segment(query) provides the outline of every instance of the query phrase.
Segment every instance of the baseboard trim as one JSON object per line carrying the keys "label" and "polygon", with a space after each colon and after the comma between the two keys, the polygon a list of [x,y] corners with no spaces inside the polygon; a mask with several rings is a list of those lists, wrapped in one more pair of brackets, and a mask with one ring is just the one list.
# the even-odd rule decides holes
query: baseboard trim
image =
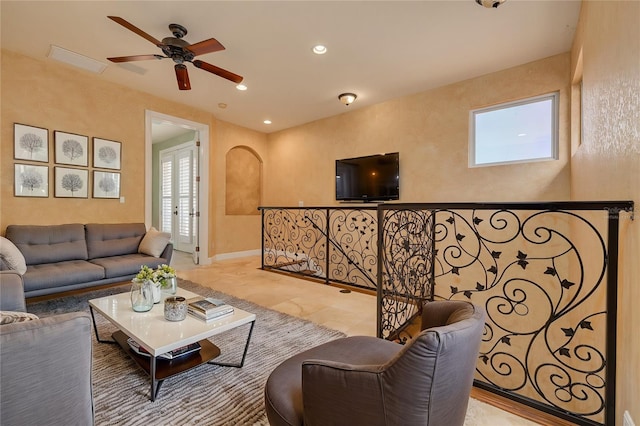
{"label": "baseboard trim", "polygon": [[543,426],[572,426],[574,423],[551,415],[520,403],[511,400],[483,389],[474,386],[471,391],[471,397],[488,404]]}
{"label": "baseboard trim", "polygon": [[262,251],[261,249],[255,249],[253,250],[241,251],[237,252],[223,253],[215,255],[212,259],[214,261],[226,260],[246,257],[255,256],[261,255]]}

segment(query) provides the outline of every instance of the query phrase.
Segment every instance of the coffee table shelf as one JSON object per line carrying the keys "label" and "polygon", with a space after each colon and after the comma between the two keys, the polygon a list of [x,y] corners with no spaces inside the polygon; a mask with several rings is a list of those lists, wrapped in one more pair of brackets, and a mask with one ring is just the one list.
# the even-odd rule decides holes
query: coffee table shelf
{"label": "coffee table shelf", "polygon": [[[156,380],[160,381],[203,364],[207,363],[220,355],[220,349],[208,340],[202,340],[198,342],[202,348],[198,351],[184,355],[174,359],[156,358]],[[147,356],[139,354],[132,350],[127,341],[129,338],[123,331],[117,331],[112,334],[113,338],[128,355],[149,375],[151,374],[151,356]]]}

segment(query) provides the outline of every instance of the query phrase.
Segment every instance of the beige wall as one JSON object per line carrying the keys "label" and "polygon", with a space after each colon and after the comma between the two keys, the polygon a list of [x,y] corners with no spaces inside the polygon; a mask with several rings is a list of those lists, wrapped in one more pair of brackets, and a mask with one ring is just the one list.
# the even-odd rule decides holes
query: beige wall
{"label": "beige wall", "polygon": [[[572,52],[574,70],[580,68],[579,53],[582,49],[583,95],[583,113],[584,131],[582,143],[576,149],[572,161],[571,182],[572,198],[576,200],[634,200],[637,211],[640,200],[640,1],[585,1],[582,6],[580,21]],[[640,299],[640,229],[636,212],[634,222],[624,213],[620,222],[620,256],[618,336],[616,425],[622,425],[623,410],[628,410],[636,424],[640,423],[640,343],[637,327],[640,322],[640,311],[637,306]]]}
{"label": "beige wall", "polygon": [[265,134],[218,120],[216,127],[215,134],[218,142],[215,154],[215,162],[216,178],[212,185],[218,195],[213,206],[216,221],[214,229],[216,243],[215,254],[240,252],[258,249],[261,247],[261,215],[229,215],[225,214],[226,154],[233,148],[239,146],[245,147],[253,152],[261,163],[265,157],[267,148]]}
{"label": "beige wall", "polygon": [[225,210],[227,215],[260,215],[258,208],[261,204],[262,188],[262,164],[259,158],[254,151],[245,147],[235,147],[227,152],[225,164],[226,168],[226,180],[225,184],[226,196],[226,203]]}
{"label": "beige wall", "polygon": [[[275,206],[297,206],[300,200],[307,206],[335,205],[335,159],[395,151],[400,152],[400,202],[508,201],[565,200],[569,198],[569,161],[570,149],[569,126],[569,86],[570,55],[566,53],[510,69],[364,108],[269,135],[269,148],[266,163],[266,182],[265,204]],[[468,168],[468,123],[470,109],[560,90],[560,145],[558,161],[475,168]]]}
{"label": "beige wall", "polygon": [[[0,175],[2,183],[0,190],[0,233],[4,234],[7,224],[45,224],[101,222],[144,222],[144,181],[145,109],[209,125],[210,129],[210,147],[209,175],[201,178],[210,180],[209,209],[209,255],[260,248],[259,226],[261,221],[258,216],[227,221],[224,215],[224,159],[227,151],[237,145],[248,145],[262,156],[266,135],[219,122],[209,113],[105,81],[92,74],[48,60],[39,60],[2,49],[1,78],[2,99],[1,114]],[[54,130],[58,130],[122,142],[121,194],[127,201],[123,204],[116,199],[92,199],[90,190],[88,199],[55,198],[52,185],[54,164],[52,136]],[[13,123],[22,123],[49,129],[49,173],[50,189],[48,198],[13,197]]]}

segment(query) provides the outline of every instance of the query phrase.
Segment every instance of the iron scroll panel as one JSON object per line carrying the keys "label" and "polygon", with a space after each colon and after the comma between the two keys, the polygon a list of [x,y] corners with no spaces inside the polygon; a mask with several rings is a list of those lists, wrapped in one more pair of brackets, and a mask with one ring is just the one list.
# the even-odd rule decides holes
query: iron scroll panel
{"label": "iron scroll panel", "polygon": [[372,291],[376,291],[377,247],[377,220],[375,207],[350,208],[346,207],[310,207],[306,208],[284,207],[261,207],[262,215],[262,269],[274,269],[327,282],[339,283]]}
{"label": "iron scroll panel", "polygon": [[[379,217],[385,222],[397,212],[431,212],[432,228],[424,228],[424,234],[432,236],[433,296],[437,299],[466,300],[484,306],[487,312],[485,331],[476,373],[476,385],[581,425],[615,424],[615,371],[618,227],[620,210],[633,211],[633,202],[600,203],[442,204],[380,205]],[[412,251],[388,248],[389,237],[380,235],[380,253],[392,253],[392,265],[410,261]],[[393,275],[387,267],[389,260],[385,256],[378,276],[381,288]],[[400,242],[391,239],[396,246],[412,245],[410,237]],[[386,231],[390,226],[383,222],[380,228]]]}
{"label": "iron scroll panel", "polygon": [[421,306],[427,300],[433,300],[434,270],[434,211],[415,208],[405,209],[379,209],[378,220],[381,225],[378,238],[380,242],[378,272],[377,335],[382,338],[403,341],[407,338],[401,338],[401,333],[421,312]]}

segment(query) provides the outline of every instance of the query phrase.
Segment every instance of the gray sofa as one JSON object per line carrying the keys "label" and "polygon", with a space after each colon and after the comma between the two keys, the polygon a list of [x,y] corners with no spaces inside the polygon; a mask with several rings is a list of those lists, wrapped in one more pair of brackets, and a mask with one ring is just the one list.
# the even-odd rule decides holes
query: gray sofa
{"label": "gray sofa", "polygon": [[[0,418],[3,426],[26,425],[92,425],[94,421],[92,390],[92,363],[91,318],[87,313],[76,312],[39,319],[0,325]],[[25,311],[22,275],[11,271],[1,271],[0,276],[0,311]]]}
{"label": "gray sofa", "polygon": [[6,238],[14,244],[25,258],[27,269],[23,276],[25,297],[38,296],[118,282],[127,281],[133,278],[143,264],[153,268],[161,264],[170,264],[174,246],[168,242],[158,257],[139,252],[140,244],[147,231],[144,223],[126,223],[124,224],[72,224],[39,226],[31,225],[9,225],[6,230]]}

